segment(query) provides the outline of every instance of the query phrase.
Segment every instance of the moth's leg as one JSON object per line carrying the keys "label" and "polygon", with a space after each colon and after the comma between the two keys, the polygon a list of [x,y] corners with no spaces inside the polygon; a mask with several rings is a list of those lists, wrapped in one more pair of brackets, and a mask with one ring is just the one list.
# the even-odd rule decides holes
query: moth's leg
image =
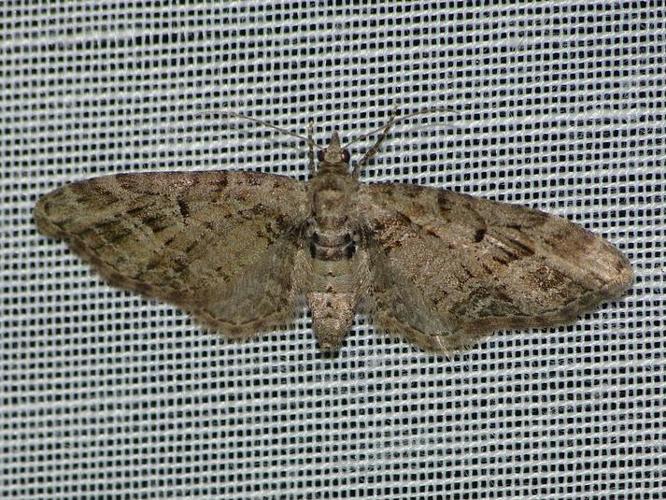
{"label": "moth's leg", "polygon": [[314,149],[315,144],[313,139],[314,131],[314,121],[309,121],[307,128],[308,155],[308,170],[311,175],[313,175],[316,169]]}
{"label": "moth's leg", "polygon": [[366,152],[359,162],[354,166],[353,175],[355,178],[359,178],[360,172],[377,153],[382,144],[385,140],[392,126],[395,124],[397,115],[397,110],[393,109],[390,113],[388,122],[384,126],[379,137],[373,146],[369,149]]}

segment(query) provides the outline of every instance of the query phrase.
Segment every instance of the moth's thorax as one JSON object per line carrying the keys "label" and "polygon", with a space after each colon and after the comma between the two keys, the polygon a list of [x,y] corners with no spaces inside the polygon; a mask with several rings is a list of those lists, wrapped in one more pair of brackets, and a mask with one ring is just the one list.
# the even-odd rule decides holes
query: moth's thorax
{"label": "moth's thorax", "polygon": [[322,228],[335,228],[341,226],[347,221],[352,210],[352,199],[355,189],[354,182],[351,177],[334,174],[322,174],[312,180],[311,201],[312,216]]}
{"label": "moth's thorax", "polygon": [[349,163],[343,161],[337,162],[333,162],[323,161],[318,164],[317,171],[317,175],[330,174],[335,174],[340,175],[349,176]]}
{"label": "moth's thorax", "polygon": [[350,259],[355,255],[358,238],[358,225],[354,201],[357,185],[357,181],[347,173],[343,174],[323,171],[318,171],[317,175],[310,181],[310,222],[306,235],[312,258],[322,260],[333,260]]}

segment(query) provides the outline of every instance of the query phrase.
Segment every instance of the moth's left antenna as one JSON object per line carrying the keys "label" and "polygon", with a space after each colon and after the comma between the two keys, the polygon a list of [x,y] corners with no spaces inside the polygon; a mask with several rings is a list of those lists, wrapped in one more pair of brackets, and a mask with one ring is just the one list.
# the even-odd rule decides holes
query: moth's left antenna
{"label": "moth's left antenna", "polygon": [[309,137],[298,134],[286,129],[273,124],[269,122],[248,116],[233,112],[227,111],[217,111],[221,116],[225,116],[238,118],[253,122],[266,127],[277,131],[283,134],[301,139],[307,143],[310,148],[323,149],[315,143],[311,136]]}

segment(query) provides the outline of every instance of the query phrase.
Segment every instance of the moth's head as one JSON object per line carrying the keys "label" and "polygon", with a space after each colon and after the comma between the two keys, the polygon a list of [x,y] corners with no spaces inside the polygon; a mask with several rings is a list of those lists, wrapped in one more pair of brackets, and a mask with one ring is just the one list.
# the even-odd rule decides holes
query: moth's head
{"label": "moth's head", "polygon": [[338,133],[334,131],[326,148],[318,151],[318,160],[321,162],[325,162],[331,164],[348,164],[350,159],[349,151],[341,147],[340,140]]}

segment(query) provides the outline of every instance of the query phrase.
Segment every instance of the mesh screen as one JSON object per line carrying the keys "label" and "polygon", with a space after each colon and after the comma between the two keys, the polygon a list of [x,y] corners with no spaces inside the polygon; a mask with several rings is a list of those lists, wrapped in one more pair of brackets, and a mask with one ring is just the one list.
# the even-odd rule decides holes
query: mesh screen
{"label": "mesh screen", "polygon": [[[4,496],[27,498],[175,497],[248,498],[434,498],[440,491],[483,498],[658,498],[666,488],[664,297],[665,85],[665,7],[663,2],[432,2],[364,2],[345,6],[319,1],[190,4],[182,1],[43,2],[6,0],[0,3],[1,304],[2,434],[1,488]],[[375,333],[367,319],[359,316],[338,357],[320,356],[305,311],[292,328],[237,345],[204,331],[177,309],[108,286],[62,244],[37,235],[30,213],[38,196],[63,183],[107,173],[179,170],[248,169],[307,178],[307,149],[297,140],[252,123],[222,119],[214,113],[227,108],[302,133],[311,119],[321,144],[334,128],[350,139],[381,125],[393,107],[404,113],[432,106],[450,106],[461,112],[419,116],[398,126],[363,176],[366,182],[412,182],[523,204],[567,217],[608,238],[631,258],[637,281],[628,295],[563,328],[499,333],[465,354],[449,359],[422,354],[403,342]],[[356,143],[351,154],[358,159],[373,140]]]}

